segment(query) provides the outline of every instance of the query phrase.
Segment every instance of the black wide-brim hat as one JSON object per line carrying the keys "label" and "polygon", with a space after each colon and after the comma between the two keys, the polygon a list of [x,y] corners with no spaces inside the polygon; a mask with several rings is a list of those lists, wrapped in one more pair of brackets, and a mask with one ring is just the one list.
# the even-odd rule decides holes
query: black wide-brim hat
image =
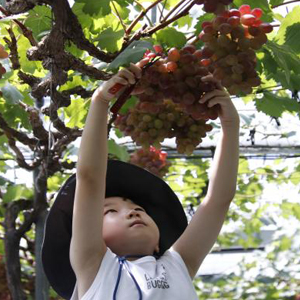
{"label": "black wide-brim hat", "polygon": [[[109,160],[107,168],[106,185],[106,198],[116,196],[128,198],[145,209],[147,213],[151,216],[159,228],[160,234],[159,246],[160,250],[159,255],[162,255],[166,250],[170,248],[183,232],[187,225],[186,215],[178,198],[169,186],[162,179],[147,171],[134,165],[115,160]],[[73,209],[76,181],[76,173],[66,181],[59,191],[47,217],[45,228],[45,234],[42,249],[42,261],[45,273],[51,285],[58,294],[66,299],[70,299],[76,283],[76,278],[70,263],[69,252],[72,233],[72,221]]]}

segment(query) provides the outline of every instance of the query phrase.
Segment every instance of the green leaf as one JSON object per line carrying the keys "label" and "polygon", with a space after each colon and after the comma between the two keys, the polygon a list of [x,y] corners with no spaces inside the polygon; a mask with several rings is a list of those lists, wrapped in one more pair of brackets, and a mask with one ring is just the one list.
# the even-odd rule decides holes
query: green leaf
{"label": "green leaf", "polygon": [[108,152],[116,156],[121,160],[127,162],[129,159],[129,153],[127,151],[126,147],[121,146],[117,144],[114,140],[109,140],[108,143]]}
{"label": "green leaf", "polygon": [[178,31],[174,28],[170,27],[160,30],[156,35],[156,40],[157,40],[159,44],[165,45],[168,47],[177,47],[179,48],[185,45],[187,40],[186,39],[186,35],[185,37],[184,33]]}
{"label": "green leaf", "polygon": [[136,63],[141,60],[143,56],[147,49],[151,49],[153,48],[152,44],[146,41],[135,41],[132,43],[112,61],[108,67],[107,71],[113,71],[117,70],[120,66],[129,66],[130,63]]}
{"label": "green leaf", "polygon": [[214,14],[205,13],[205,14],[200,16],[197,20],[197,24],[195,26],[195,30],[196,28],[195,34],[198,35],[202,30],[202,23],[205,21],[210,21],[214,18]]}
{"label": "green leaf", "polygon": [[6,203],[10,202],[11,201],[16,200],[20,198],[28,198],[32,196],[32,190],[28,188],[24,185],[18,184],[20,185],[15,184],[13,185],[8,186],[7,190],[3,197],[3,201]]}
{"label": "green leaf", "polygon": [[283,3],[285,1],[283,0],[270,0],[270,5],[272,6],[276,6]]}
{"label": "green leaf", "polygon": [[299,102],[298,104],[296,100],[295,100],[288,97],[282,97],[280,96],[267,91],[266,90],[263,94],[263,98],[259,99],[255,98],[255,104],[257,108],[258,111],[262,111],[268,115],[275,117],[281,117],[282,113],[286,111],[293,112],[298,112],[300,108]]}
{"label": "green leaf", "polygon": [[3,87],[2,86],[1,90],[3,94],[4,99],[10,104],[18,104],[21,99],[22,101],[24,97],[23,96],[16,87],[8,83]]}
{"label": "green leaf", "polygon": [[280,45],[274,42],[270,41],[268,41],[266,45],[264,47],[269,50],[272,54],[273,59],[277,62],[278,66],[285,71],[286,79],[287,83],[290,84],[290,71],[293,70],[296,74],[299,73],[300,65],[300,60],[296,53],[289,47],[285,45]]}
{"label": "green leaf", "polygon": [[83,8],[83,12],[87,14],[92,16],[97,15],[101,13],[102,16],[104,16],[110,13],[111,11],[110,4],[110,0],[93,1],[89,0],[75,0],[75,2],[82,3],[84,4]]}
{"label": "green leaf", "polygon": [[65,115],[69,117],[68,123],[67,121],[66,125],[71,128],[77,127],[81,129],[84,125],[84,121],[86,117],[87,113],[87,110],[88,102],[84,101],[84,99],[80,98],[75,100],[75,99],[71,101],[71,103],[68,107],[64,108]]}
{"label": "green leaf", "polygon": [[94,40],[98,41],[98,45],[100,46],[102,50],[106,50],[110,52],[115,52],[119,50],[118,41],[121,41],[123,37],[124,33],[124,30],[112,31],[114,30],[110,27],[101,32],[100,35]]}
{"label": "green leaf", "polygon": [[119,112],[121,114],[126,114],[129,108],[133,107],[136,104],[138,100],[138,98],[134,96],[131,96],[122,106]]}
{"label": "green leaf", "polygon": [[178,28],[181,28],[187,26],[189,28],[191,27],[193,20],[193,18],[189,15],[185,15],[187,16],[184,16],[180,18],[175,22],[174,22],[173,26],[178,26]]}
{"label": "green leaf", "polygon": [[49,7],[45,6],[35,6],[34,9],[30,10],[25,22],[25,26],[31,29],[33,33],[34,37],[39,39],[42,38],[43,33],[50,30],[51,28],[51,11]]}
{"label": "green leaf", "polygon": [[276,38],[277,43],[289,47],[298,54],[300,53],[300,42],[299,44],[300,36],[300,21],[299,17],[300,13],[300,6],[296,6],[283,20],[279,29],[277,33]]}

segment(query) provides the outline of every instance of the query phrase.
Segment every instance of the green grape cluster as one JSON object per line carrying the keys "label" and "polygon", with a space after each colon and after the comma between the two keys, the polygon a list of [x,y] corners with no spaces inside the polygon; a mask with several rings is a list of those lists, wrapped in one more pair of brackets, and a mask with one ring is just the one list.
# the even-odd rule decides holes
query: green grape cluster
{"label": "green grape cluster", "polygon": [[[148,149],[151,145],[158,149],[161,149],[161,143],[167,138],[175,138],[178,152],[187,155],[191,155],[197,146],[201,143],[207,132],[212,130],[212,126],[206,123],[208,121],[202,119],[196,120],[184,112],[179,104],[176,104],[170,100],[165,100],[158,104],[146,102],[146,103],[139,102],[124,115],[119,115],[114,124],[126,136],[130,136],[135,143],[144,149]],[[148,111],[152,109],[152,113]]]}

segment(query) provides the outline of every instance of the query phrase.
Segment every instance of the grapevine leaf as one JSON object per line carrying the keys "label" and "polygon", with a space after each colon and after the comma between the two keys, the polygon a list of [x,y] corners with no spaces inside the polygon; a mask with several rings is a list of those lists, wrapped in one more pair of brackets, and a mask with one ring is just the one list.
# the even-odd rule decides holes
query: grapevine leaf
{"label": "grapevine leaf", "polygon": [[115,31],[110,27],[101,32],[100,34],[95,40],[99,42],[99,47],[100,45],[101,49],[106,50],[110,52],[114,52],[118,50],[118,40],[119,42],[122,38],[124,34],[124,32],[123,30]]}
{"label": "grapevine leaf", "polygon": [[270,51],[275,61],[277,62],[278,66],[284,70],[286,77],[287,83],[290,84],[290,73],[292,69],[295,73],[299,73],[300,64],[300,60],[296,53],[289,47],[285,45],[280,45],[274,42],[270,41],[268,41],[266,45],[264,47]]}
{"label": "grapevine leaf", "polygon": [[75,3],[72,7],[72,9],[74,13],[78,19],[79,22],[82,28],[89,29],[93,23],[93,19],[90,15],[86,14],[83,12],[83,8],[84,4],[82,3]]}
{"label": "grapevine leaf", "polygon": [[276,6],[281,4],[285,1],[283,0],[270,0],[270,5],[272,6]]}
{"label": "grapevine leaf", "polygon": [[129,66],[130,63],[136,63],[141,60],[143,56],[147,49],[153,49],[153,48],[152,44],[146,41],[134,41],[122,52],[112,61],[108,67],[107,71],[113,71],[117,70],[120,66]]}
{"label": "grapevine leaf", "polygon": [[173,25],[176,26],[178,26],[178,28],[182,28],[183,27],[188,26],[188,28],[190,28],[192,24],[193,20],[191,16],[189,15],[182,17],[177,20]]}
{"label": "grapevine leaf", "polygon": [[[123,6],[119,4],[114,1],[114,5],[115,6],[111,5],[111,9],[116,13],[117,10],[118,14],[123,21],[128,18],[130,11],[123,3]],[[116,11],[115,10],[116,8]]]}
{"label": "grapevine leaf", "polygon": [[283,88],[286,88],[292,91],[298,90],[299,92],[300,88],[300,74],[296,74],[293,72],[291,72],[290,76],[290,80],[289,82],[287,81],[285,72],[281,71],[277,71],[276,73],[272,74],[272,78],[276,80],[278,82],[280,82]]}
{"label": "grapevine leaf", "polygon": [[18,104],[21,99],[22,101],[24,97],[23,96],[16,87],[8,83],[6,85],[2,87],[2,91],[4,99],[6,100],[8,104]]}
{"label": "grapevine leaf", "polygon": [[300,6],[296,6],[283,20],[279,29],[276,36],[276,40],[278,44],[288,46],[298,54],[300,53],[300,46],[299,42],[300,38],[300,24],[299,20],[300,10]]}
{"label": "grapevine leaf", "polygon": [[257,110],[265,113],[273,117],[281,117],[282,113],[286,111],[293,112],[298,112],[300,108],[299,102],[298,104],[296,100],[295,100],[288,97],[282,97],[267,91],[266,90],[263,94],[263,98],[259,99],[255,98],[255,103]]}
{"label": "grapevine leaf", "polygon": [[30,198],[32,195],[32,190],[28,188],[24,185],[20,184],[12,184],[14,185],[9,185],[7,189],[7,192],[4,194],[3,199],[4,202],[7,203],[11,201],[16,200],[20,198]]}
{"label": "grapevine leaf", "polygon": [[110,0],[93,1],[87,0],[77,0],[74,2],[83,3],[84,3],[83,10],[83,12],[91,16],[97,15],[100,13],[104,16],[110,13],[111,11],[110,5],[109,4]]}
{"label": "grapevine leaf", "polygon": [[202,30],[202,26],[201,28],[203,22],[206,21],[211,21],[214,17],[214,15],[213,14],[205,13],[205,14],[200,16],[197,20],[197,24],[195,26],[195,30],[196,28],[195,34],[199,34]]}
{"label": "grapevine leaf", "polygon": [[37,38],[42,38],[41,33],[45,33],[51,29],[51,10],[46,6],[35,6],[35,8],[34,9],[29,11],[29,14],[25,22],[25,26],[31,29],[33,33],[33,35]]}
{"label": "grapevine leaf", "polygon": [[72,100],[70,105],[64,109],[65,114],[69,117],[69,119],[66,125],[71,128],[77,127],[81,128],[83,127],[85,118],[87,114],[87,102],[80,98],[78,98],[80,99]]}
{"label": "grapevine leaf", "polygon": [[131,96],[122,106],[119,112],[122,114],[126,114],[129,109],[130,108],[132,107],[137,103],[138,99],[137,97],[133,96]]}
{"label": "grapevine leaf", "polygon": [[129,160],[129,155],[126,149],[126,147],[121,146],[117,144],[114,140],[109,140],[108,143],[108,151],[109,153],[114,155],[117,156],[120,160],[125,161],[125,162]]}
{"label": "grapevine leaf", "polygon": [[165,45],[169,47],[181,47],[185,45],[186,43],[186,37],[184,34],[184,33],[178,31],[174,28],[168,27],[170,28],[165,28],[161,30],[156,34],[156,38],[159,44]]}

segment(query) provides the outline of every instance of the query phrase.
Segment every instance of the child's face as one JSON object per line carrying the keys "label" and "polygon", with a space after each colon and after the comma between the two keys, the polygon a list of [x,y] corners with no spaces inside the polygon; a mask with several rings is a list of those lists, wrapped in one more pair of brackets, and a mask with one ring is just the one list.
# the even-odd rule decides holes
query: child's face
{"label": "child's face", "polygon": [[104,206],[103,233],[103,237],[106,244],[112,251],[118,255],[140,254],[145,255],[152,255],[155,251],[158,252],[159,236],[159,230],[153,219],[146,213],[144,209],[130,200],[119,197],[111,197],[105,199]]}

